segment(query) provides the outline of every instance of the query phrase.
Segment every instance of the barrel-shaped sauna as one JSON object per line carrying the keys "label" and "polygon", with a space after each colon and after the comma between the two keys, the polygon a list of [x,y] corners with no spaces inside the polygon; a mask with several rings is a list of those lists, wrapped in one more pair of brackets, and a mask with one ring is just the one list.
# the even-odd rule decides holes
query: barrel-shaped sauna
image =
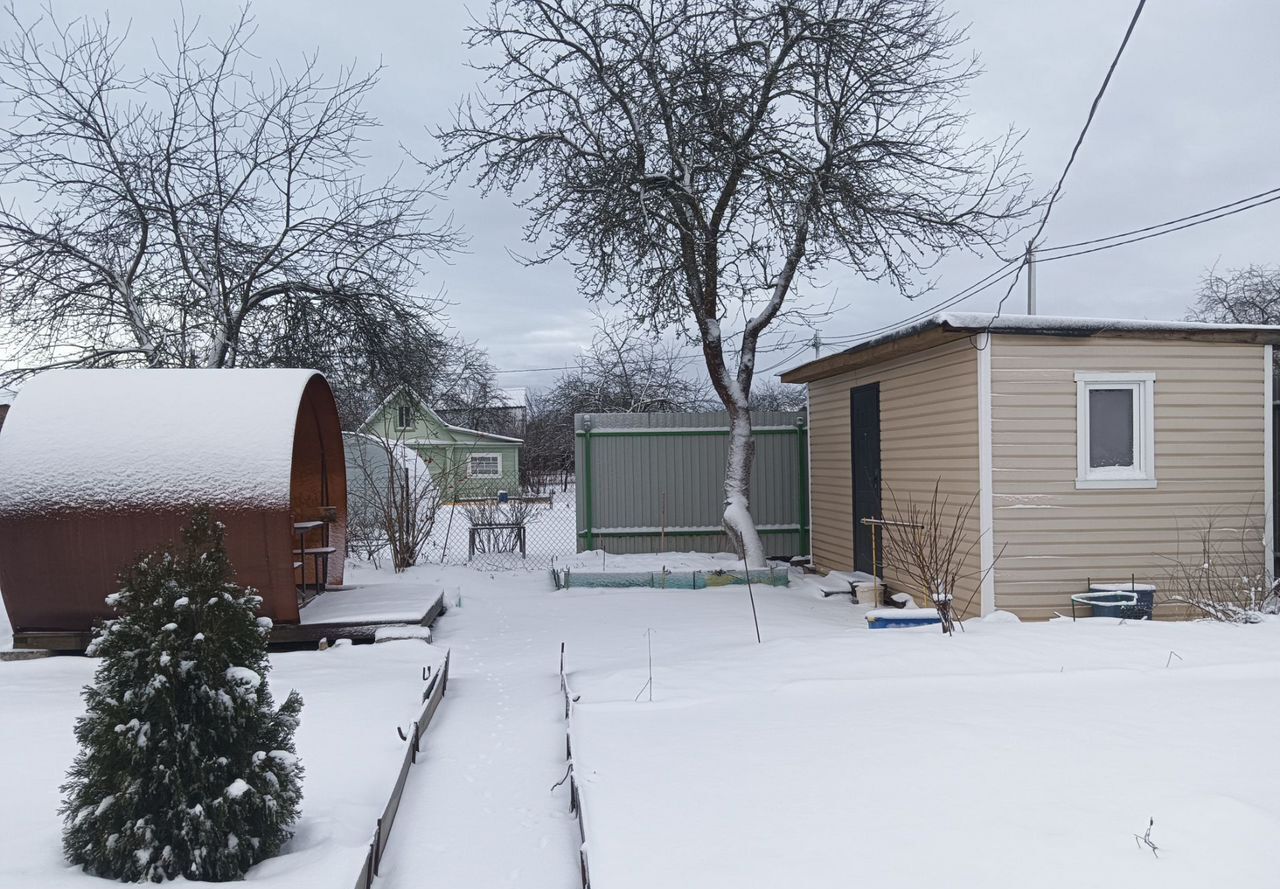
{"label": "barrel-shaped sauna", "polygon": [[315,371],[286,369],[189,370],[179,369],[53,370],[24,385],[0,433],[0,588],[18,646],[81,648],[95,619],[111,616],[104,600],[116,588],[118,574],[141,553],[175,541],[195,508],[208,507],[225,526],[228,552],[239,584],[255,587],[263,598],[262,614],[282,623],[297,623],[302,583],[319,587],[316,571],[327,566],[327,583],[340,585],[345,553],[346,479],[342,437],[333,395],[323,376]]}

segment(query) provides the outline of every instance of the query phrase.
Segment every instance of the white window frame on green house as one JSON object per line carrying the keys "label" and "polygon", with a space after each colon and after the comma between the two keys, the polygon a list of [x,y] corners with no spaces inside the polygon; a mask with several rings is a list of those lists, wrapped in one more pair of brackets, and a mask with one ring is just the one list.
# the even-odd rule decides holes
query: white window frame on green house
{"label": "white window frame on green house", "polygon": [[[494,452],[475,452],[467,454],[467,478],[498,479],[502,477],[502,454]],[[492,459],[495,469],[491,472],[476,472],[475,462],[477,458]]]}
{"label": "white window frame on green house", "polygon": [[[1156,488],[1155,465],[1154,389],[1155,375],[1150,373],[1076,373],[1077,395],[1077,489]],[[1126,465],[1096,465],[1092,455],[1091,414],[1091,394],[1099,391],[1122,391],[1130,394],[1132,425],[1132,461]]]}
{"label": "white window frame on green house", "polygon": [[413,406],[406,404],[401,404],[397,406],[397,429],[402,431],[414,428],[415,422]]}

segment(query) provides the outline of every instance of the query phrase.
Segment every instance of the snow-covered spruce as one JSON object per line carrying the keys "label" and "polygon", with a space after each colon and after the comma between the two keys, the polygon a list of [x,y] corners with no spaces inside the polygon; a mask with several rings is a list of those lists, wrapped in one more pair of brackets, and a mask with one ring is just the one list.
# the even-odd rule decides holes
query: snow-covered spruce
{"label": "snow-covered spruce", "polygon": [[302,773],[292,739],[303,701],[294,691],[277,710],[264,680],[269,668],[265,644],[271,621],[254,615],[262,599],[233,583],[221,526],[204,511],[194,516],[178,551],[145,555],[123,575],[121,590],[107,599],[119,616],[102,624],[88,652],[102,657],[93,684],[84,689],[87,710],[74,729],[81,748],[63,785],[64,849],[67,858],[91,874],[124,881],[160,881],[179,877],[215,881],[238,879],[255,863],[278,852],[299,812]]}

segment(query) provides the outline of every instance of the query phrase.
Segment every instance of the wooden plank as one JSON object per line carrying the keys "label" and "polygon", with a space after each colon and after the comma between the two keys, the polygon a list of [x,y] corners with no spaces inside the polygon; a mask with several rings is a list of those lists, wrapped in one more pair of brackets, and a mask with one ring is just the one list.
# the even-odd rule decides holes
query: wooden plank
{"label": "wooden plank", "polygon": [[27,650],[0,650],[0,662],[30,660],[43,658],[51,656],[55,653],[47,649],[31,649]]}
{"label": "wooden plank", "polygon": [[432,627],[439,616],[445,612],[444,595],[442,591],[424,615],[420,623],[424,626]]}
{"label": "wooden plank", "polygon": [[[318,643],[320,639],[348,638],[355,642],[373,642],[378,627],[405,625],[404,620],[364,621],[347,623],[297,624],[275,623],[269,638],[270,645],[291,645],[303,643]],[[83,652],[94,636],[90,631],[44,630],[14,631],[14,648],[18,650],[42,650],[56,652]],[[428,608],[419,622],[420,626],[432,626],[445,609],[444,596],[442,592]]]}
{"label": "wooden plank", "polygon": [[92,639],[92,631],[70,631],[50,630],[14,631],[13,638],[14,649],[31,650],[45,650],[57,652],[83,652]]}

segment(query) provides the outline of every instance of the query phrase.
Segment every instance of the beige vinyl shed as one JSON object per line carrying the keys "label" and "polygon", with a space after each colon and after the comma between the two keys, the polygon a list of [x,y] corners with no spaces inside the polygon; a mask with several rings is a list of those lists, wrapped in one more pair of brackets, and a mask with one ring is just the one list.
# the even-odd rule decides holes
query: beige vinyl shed
{"label": "beige vinyl shed", "polygon": [[883,542],[862,519],[879,517],[908,498],[927,505],[936,483],[953,504],[975,503],[963,532],[969,588],[955,591],[955,606],[967,616],[1004,609],[1029,620],[1069,613],[1071,594],[1086,592],[1089,582],[1131,580],[1161,586],[1175,560],[1184,561],[1199,549],[1198,533],[1208,525],[1237,536],[1232,543],[1243,557],[1270,571],[1274,563],[1272,403],[1272,349],[1280,340],[1280,328],[947,312],[785,372],[784,382],[807,384],[810,415],[811,516],[813,561],[820,570],[879,571],[889,592],[910,592],[891,568],[871,564]]}

